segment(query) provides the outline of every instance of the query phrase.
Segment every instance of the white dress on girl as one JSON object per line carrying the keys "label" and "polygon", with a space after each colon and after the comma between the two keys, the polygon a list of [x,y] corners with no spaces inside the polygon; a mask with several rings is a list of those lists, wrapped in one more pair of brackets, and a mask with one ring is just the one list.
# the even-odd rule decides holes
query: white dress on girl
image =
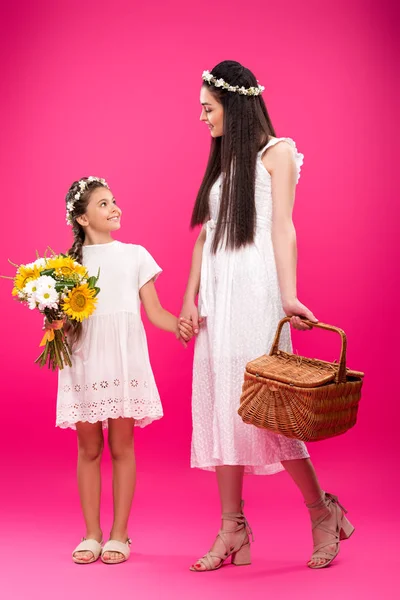
{"label": "white dress on girl", "polygon": [[145,284],[159,275],[161,270],[152,257],[142,246],[115,241],[111,243],[83,246],[83,263],[87,268],[90,275],[96,275],[100,269],[98,302],[94,314],[83,322],[82,336],[72,349],[72,367],[66,367],[59,372],[56,425],[62,428],[76,428],[76,422],[95,423],[101,421],[105,428],[108,424],[108,419],[122,417],[135,419],[135,425],[142,427],[163,416],[162,406],[150,364],[146,335],[141,318],[139,290]]}
{"label": "white dress on girl", "polygon": [[[257,154],[255,200],[257,217],[254,243],[241,249],[229,250],[222,248],[212,255],[211,249],[219,210],[221,178],[217,180],[210,192],[210,220],[204,224],[207,235],[203,250],[199,299],[199,314],[205,318],[196,341],[194,361],[192,408],[193,428],[191,466],[209,470],[221,465],[244,465],[246,473],[263,474],[273,474],[283,469],[282,460],[306,458],[309,454],[303,442],[295,440],[245,424],[237,413],[239,406],[245,366],[249,361],[269,352],[280,319],[285,316],[282,307],[271,234],[273,203],[272,205],[271,177],[261,160],[266,149],[280,142],[288,142],[293,149],[299,178],[304,156],[297,151],[294,141],[288,138],[274,138]],[[282,333],[280,346],[283,350],[291,351],[290,329],[287,324]]]}

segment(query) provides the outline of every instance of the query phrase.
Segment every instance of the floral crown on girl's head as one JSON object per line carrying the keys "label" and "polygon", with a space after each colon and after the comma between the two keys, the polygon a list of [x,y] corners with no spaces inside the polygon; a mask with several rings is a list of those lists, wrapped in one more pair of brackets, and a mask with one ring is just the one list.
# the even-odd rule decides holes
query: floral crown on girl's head
{"label": "floral crown on girl's head", "polygon": [[218,88],[221,88],[227,91],[232,92],[238,93],[242,95],[249,96],[257,96],[261,94],[265,90],[264,86],[259,85],[256,87],[252,87],[246,88],[243,86],[233,86],[224,81],[222,78],[218,79],[211,74],[208,70],[202,72],[202,77],[203,81]]}
{"label": "floral crown on girl's head", "polygon": [[103,186],[109,189],[109,187],[105,179],[91,176],[86,179],[78,181],[79,191],[74,194],[73,199],[67,202],[66,221],[69,226],[73,224],[72,214],[74,209],[75,202],[79,200],[81,196],[88,188],[90,183],[94,182],[98,182]]}

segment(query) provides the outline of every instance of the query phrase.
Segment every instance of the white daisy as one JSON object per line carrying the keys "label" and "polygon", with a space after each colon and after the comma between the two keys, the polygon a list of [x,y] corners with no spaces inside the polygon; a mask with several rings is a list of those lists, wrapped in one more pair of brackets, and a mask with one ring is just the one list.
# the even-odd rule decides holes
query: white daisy
{"label": "white daisy", "polygon": [[37,306],[36,295],[34,294],[30,296],[29,296],[27,300],[27,303],[30,310],[33,310],[37,308]]}
{"label": "white daisy", "polygon": [[39,287],[38,283],[39,279],[38,277],[38,279],[29,281],[25,286],[23,289],[23,293],[30,295],[34,294],[38,291]]}
{"label": "white daisy", "polygon": [[45,267],[46,265],[46,259],[44,258],[39,258],[35,260],[33,264],[38,267]]}
{"label": "white daisy", "polygon": [[50,290],[55,289],[55,286],[56,282],[54,278],[50,276],[46,275],[42,275],[36,280],[37,286],[37,291],[46,291]]}
{"label": "white daisy", "polygon": [[46,308],[58,308],[59,293],[53,288],[44,289],[39,291],[35,294],[35,298],[39,305],[39,310],[43,310]]}

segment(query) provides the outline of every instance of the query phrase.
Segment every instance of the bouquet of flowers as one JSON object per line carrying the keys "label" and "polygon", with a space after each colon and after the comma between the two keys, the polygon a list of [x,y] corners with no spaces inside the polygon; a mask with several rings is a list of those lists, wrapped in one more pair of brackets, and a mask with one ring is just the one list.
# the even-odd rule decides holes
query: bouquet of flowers
{"label": "bouquet of flowers", "polygon": [[42,366],[47,363],[49,368],[56,369],[63,369],[65,365],[71,366],[71,351],[66,334],[65,327],[75,322],[81,322],[86,319],[94,312],[97,301],[96,297],[100,290],[96,285],[99,275],[90,277],[85,267],[67,255],[61,254],[57,255],[52,252],[51,256],[46,256],[47,251],[44,258],[39,257],[32,263],[12,266],[17,267],[16,275],[13,279],[14,284],[12,295],[20,302],[26,305],[32,310],[37,309],[45,318],[45,333],[40,344],[44,349],[35,362]]}

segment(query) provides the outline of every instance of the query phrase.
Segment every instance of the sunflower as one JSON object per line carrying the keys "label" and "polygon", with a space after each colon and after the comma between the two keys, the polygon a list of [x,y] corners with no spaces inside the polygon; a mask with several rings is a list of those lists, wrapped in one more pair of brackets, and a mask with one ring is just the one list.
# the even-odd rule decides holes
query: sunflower
{"label": "sunflower", "polygon": [[70,319],[82,322],[82,321],[90,316],[95,310],[97,299],[94,297],[96,293],[95,289],[90,289],[86,283],[75,288],[69,292],[62,305],[62,308],[65,313]]}
{"label": "sunflower", "polygon": [[14,288],[12,292],[14,296],[23,290],[25,286],[29,281],[39,278],[44,268],[36,265],[29,266],[21,265],[18,269],[16,276],[14,280]]}
{"label": "sunflower", "polygon": [[83,278],[87,277],[87,272],[86,268],[82,265],[78,263],[68,256],[58,256],[60,257],[55,257],[48,260],[46,268],[49,269],[55,269],[55,272],[58,277],[67,278],[65,279],[71,278],[73,279],[75,275]]}

